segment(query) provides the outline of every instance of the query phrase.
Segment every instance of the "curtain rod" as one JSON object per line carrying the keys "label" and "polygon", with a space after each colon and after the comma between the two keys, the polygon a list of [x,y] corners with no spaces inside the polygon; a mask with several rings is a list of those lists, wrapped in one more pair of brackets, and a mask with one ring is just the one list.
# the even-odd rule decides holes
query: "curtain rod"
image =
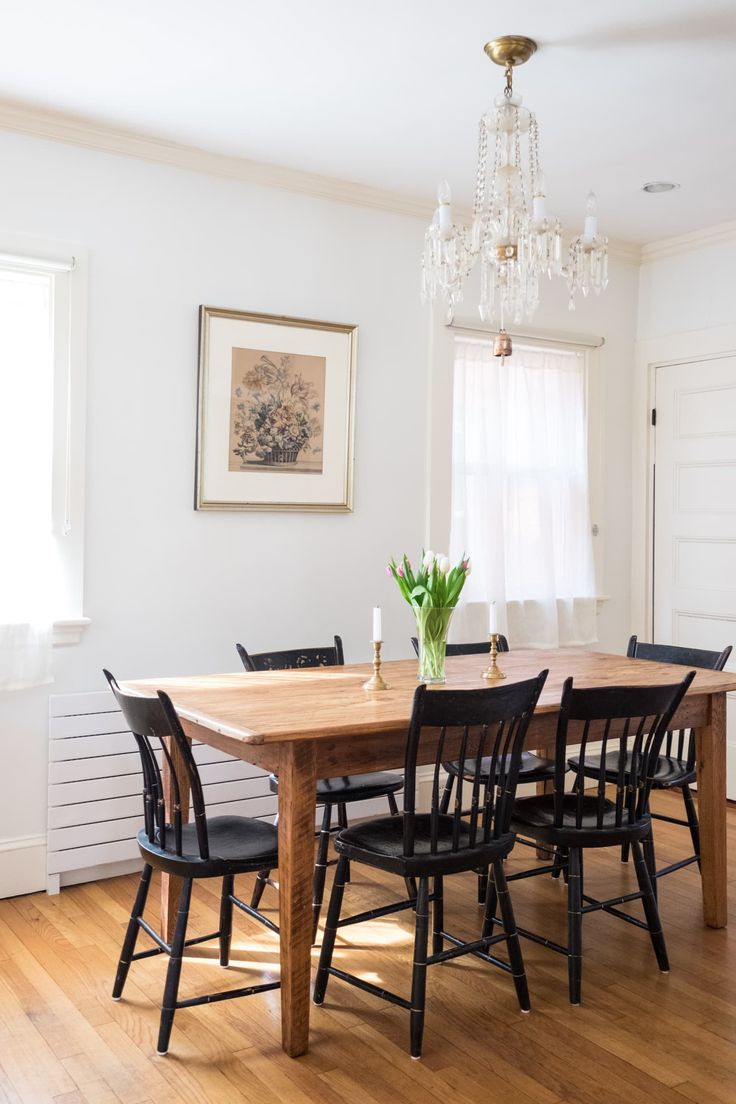
{"label": "curtain rod", "polygon": [[0,266],[11,268],[41,272],[68,272],[73,271],[76,265],[76,261],[74,257],[64,260],[0,253]]}
{"label": "curtain rod", "polygon": [[[558,331],[552,332],[528,326],[524,331],[510,330],[508,331],[513,340],[544,342],[548,344],[570,346],[578,346],[589,349],[600,348],[605,344],[605,338],[598,336]],[[498,330],[471,322],[453,322],[447,324],[447,328],[459,333],[487,339],[495,336]]]}

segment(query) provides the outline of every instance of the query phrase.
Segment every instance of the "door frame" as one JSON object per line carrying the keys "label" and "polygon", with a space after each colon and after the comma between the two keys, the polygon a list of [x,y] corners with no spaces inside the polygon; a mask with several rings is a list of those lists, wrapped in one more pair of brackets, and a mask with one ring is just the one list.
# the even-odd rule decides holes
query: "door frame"
{"label": "door frame", "polygon": [[633,421],[632,440],[632,498],[631,631],[646,640],[652,639],[653,631],[654,503],[655,428],[651,424],[651,411],[654,406],[656,368],[686,363],[695,359],[712,360],[736,354],[736,324],[697,331],[687,331],[638,341],[636,345],[632,406]]}

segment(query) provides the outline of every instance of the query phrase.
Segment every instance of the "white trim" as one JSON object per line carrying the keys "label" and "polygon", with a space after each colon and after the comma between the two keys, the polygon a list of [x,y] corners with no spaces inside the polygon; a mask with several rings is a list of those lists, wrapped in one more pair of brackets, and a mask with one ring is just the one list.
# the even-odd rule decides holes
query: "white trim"
{"label": "white trim", "polygon": [[43,890],[46,884],[46,835],[30,835],[0,839],[0,898],[20,895]]}
{"label": "white trim", "polygon": [[650,412],[654,405],[655,368],[666,365],[736,355],[736,326],[730,325],[698,331],[688,331],[640,341],[636,343],[636,366],[633,390],[632,475],[632,557],[631,580],[631,631],[646,639],[651,637],[653,628],[653,501],[655,429],[651,425]]}
{"label": "white trim", "polygon": [[647,264],[667,258],[707,247],[711,245],[720,244],[736,239],[736,220],[710,226],[700,230],[679,235],[646,244],[641,248],[640,263]]}
{"label": "white trim", "polygon": [[83,635],[84,629],[91,623],[90,618],[84,617],[74,619],[60,620],[53,623],[53,636],[52,641],[54,646],[65,646],[74,645],[80,643]]}
{"label": "white trim", "polygon": [[[0,129],[149,161],[268,187],[277,188],[362,207],[384,210],[429,221],[434,213],[434,201],[424,197],[369,186],[350,181],[230,155],[219,154],[196,147],[92,122],[80,117],[32,108],[25,105],[6,101],[0,104]],[[609,241],[609,254],[612,259],[638,265],[642,248],[635,243]],[[469,225],[472,220],[471,212],[458,210],[456,215]]]}

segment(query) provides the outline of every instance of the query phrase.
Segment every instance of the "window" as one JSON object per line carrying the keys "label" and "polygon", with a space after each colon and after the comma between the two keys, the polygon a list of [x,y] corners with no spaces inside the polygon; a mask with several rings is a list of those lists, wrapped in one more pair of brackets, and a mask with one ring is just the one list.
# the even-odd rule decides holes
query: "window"
{"label": "window", "polygon": [[56,622],[61,636],[82,624],[81,591],[83,427],[81,289],[72,258],[35,258],[0,253],[0,498],[3,515],[3,538],[0,544],[0,689],[13,689],[50,681],[50,650]]}
{"label": "window", "polygon": [[451,548],[453,557],[466,552],[472,556],[473,571],[465,591],[469,609],[462,615],[476,622],[463,627],[466,632],[487,630],[477,622],[481,607],[493,599],[506,608],[507,630],[513,643],[544,647],[595,641],[596,591],[589,506],[585,352],[571,348],[514,342],[514,356],[503,364],[493,357],[490,342],[485,338],[455,337]]}

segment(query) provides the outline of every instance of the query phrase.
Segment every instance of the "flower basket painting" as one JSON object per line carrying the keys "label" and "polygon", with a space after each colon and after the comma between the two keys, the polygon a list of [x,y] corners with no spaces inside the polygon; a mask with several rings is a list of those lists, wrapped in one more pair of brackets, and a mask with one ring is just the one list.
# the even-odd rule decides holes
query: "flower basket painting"
{"label": "flower basket painting", "polygon": [[344,511],[352,509],[354,391],[357,332],[356,326],[201,307],[195,509],[275,509]]}
{"label": "flower basket painting", "polygon": [[233,348],[229,470],[234,471],[297,471],[321,474],[323,470],[323,429],[326,358],[278,352]]}

